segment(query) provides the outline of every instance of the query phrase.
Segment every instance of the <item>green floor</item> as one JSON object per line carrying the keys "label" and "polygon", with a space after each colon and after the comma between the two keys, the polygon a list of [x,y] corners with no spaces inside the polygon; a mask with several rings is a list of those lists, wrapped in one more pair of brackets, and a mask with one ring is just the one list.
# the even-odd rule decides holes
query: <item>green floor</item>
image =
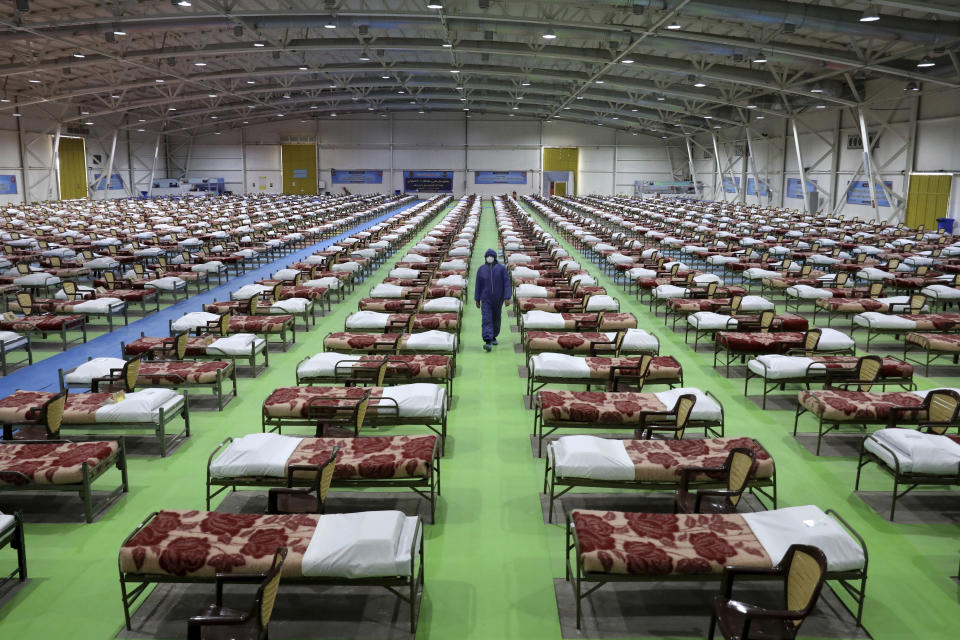
{"label": "green floor", "polygon": [[[465,316],[463,353],[458,357],[457,395],[452,409],[437,525],[426,528],[426,585],[418,637],[442,639],[557,639],[560,635],[552,578],[563,576],[563,529],[543,524],[538,495],[542,483],[543,463],[532,458],[529,442],[533,414],[522,407],[523,380],[517,374],[523,358],[512,349],[520,334],[510,332],[506,316],[500,346],[490,355],[481,349],[479,311],[470,305]],[[192,416],[193,437],[169,458],[135,458],[130,465],[131,492],[94,524],[27,525],[31,582],[0,610],[0,638],[112,638],[123,626],[115,557],[121,540],[150,512],[159,508],[202,509],[206,457],[225,436],[260,431],[260,403],[273,388],[293,384],[295,362],[322,349],[322,335],[342,328],[345,315],[356,308],[356,301],[387,275],[385,266],[309,333],[298,333],[296,346],[285,354],[271,354],[271,368],[258,379],[240,379],[240,395],[221,413],[195,411]],[[743,379],[727,381],[711,370],[707,355],[697,355],[639,304],[628,301],[606,277],[599,280],[661,338],[661,353],[676,355],[682,362],[687,385],[713,390],[725,407],[729,434],[759,438],[777,461],[782,506],[812,503],[837,510],[868,539],[870,574],[864,624],[877,640],[908,638],[954,638],[960,613],[957,584],[949,576],[956,574],[960,548],[957,526],[890,525],[852,493],[855,465],[853,459],[816,459],[791,438],[792,411],[762,411],[743,397]],[[497,242],[492,206],[486,202],[475,249],[475,258]],[[866,489],[888,489],[890,483],[877,472],[868,474]],[[2,553],[0,570],[12,568],[10,552]]]}

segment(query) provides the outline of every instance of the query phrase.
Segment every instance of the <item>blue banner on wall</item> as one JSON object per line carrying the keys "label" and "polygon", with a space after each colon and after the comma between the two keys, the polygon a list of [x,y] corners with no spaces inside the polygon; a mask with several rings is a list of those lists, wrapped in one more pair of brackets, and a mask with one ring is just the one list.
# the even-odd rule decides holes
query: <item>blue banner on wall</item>
{"label": "blue banner on wall", "polygon": [[[846,196],[846,204],[854,204],[872,206],[870,195],[869,181],[854,181],[849,184]],[[876,199],[878,206],[885,207],[889,207],[890,205],[885,193],[880,184],[875,184]],[[893,185],[892,181],[884,181],[884,185],[892,192]]]}
{"label": "blue banner on wall", "polygon": [[[799,199],[803,198],[801,191],[799,178],[788,178],[787,183],[786,197],[790,198]],[[807,180],[807,192],[813,192],[817,190],[817,180]]]}
{"label": "blue banner on wall", "polygon": [[[747,182],[747,195],[757,195],[756,180],[752,177],[748,177]],[[770,193],[768,184],[762,180],[760,182],[760,196],[769,197]]]}
{"label": "blue banner on wall", "polygon": [[740,177],[736,177],[734,180],[728,177],[723,177],[723,184],[724,192],[729,193],[738,193],[740,185]]}
{"label": "blue banner on wall", "polygon": [[452,192],[453,186],[454,171],[414,171],[403,171],[404,187],[405,192],[415,192],[419,191],[428,192]]}
{"label": "blue banner on wall", "polygon": [[0,194],[5,195],[18,194],[17,188],[16,175],[0,175]]}
{"label": "blue banner on wall", "polygon": [[332,184],[382,184],[383,180],[383,170],[343,170],[331,169],[331,180]]}
{"label": "blue banner on wall", "polygon": [[527,171],[475,171],[475,184],[527,184]]}
{"label": "blue banner on wall", "polygon": [[308,176],[308,169],[293,169],[293,179],[306,179]]}
{"label": "blue banner on wall", "polygon": [[[123,180],[121,174],[112,174],[109,184],[109,190],[122,190],[124,186]],[[94,185],[94,190],[104,190],[104,182],[106,181],[101,178],[102,174],[95,174],[94,177],[95,184]]]}

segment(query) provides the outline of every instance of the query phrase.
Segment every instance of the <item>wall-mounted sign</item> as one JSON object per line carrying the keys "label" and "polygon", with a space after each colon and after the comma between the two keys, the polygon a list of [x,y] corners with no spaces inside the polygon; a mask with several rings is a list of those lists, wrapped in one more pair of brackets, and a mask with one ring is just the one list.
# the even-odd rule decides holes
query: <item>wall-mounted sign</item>
{"label": "wall-mounted sign", "polygon": [[[854,181],[849,184],[846,194],[846,204],[854,204],[872,206],[870,195],[869,181]],[[875,184],[875,189],[877,204],[882,207],[889,207],[890,205],[885,192],[880,184]],[[884,185],[892,192],[893,185],[892,181],[884,181]]]}
{"label": "wall-mounted sign", "polygon": [[17,188],[16,175],[0,175],[0,195],[10,195],[18,193]]}
{"label": "wall-mounted sign", "polygon": [[475,171],[475,184],[527,184],[527,171]]}
{"label": "wall-mounted sign", "polygon": [[383,180],[383,170],[343,170],[331,169],[331,180],[332,184],[382,184]]}
{"label": "wall-mounted sign", "polygon": [[[801,191],[799,178],[788,178],[787,183],[786,198],[803,199],[803,195]],[[817,180],[807,180],[807,192],[813,192],[817,191]]]}
{"label": "wall-mounted sign", "polygon": [[[752,177],[748,177],[747,182],[747,195],[756,195],[757,193],[756,180]],[[760,183],[760,190],[759,195],[767,198],[770,194],[769,187],[765,181],[761,180]]]}
{"label": "wall-mounted sign", "polygon": [[296,179],[300,178],[301,179],[305,179],[308,177],[308,173],[307,169],[293,169],[293,178]]}
{"label": "wall-mounted sign", "polygon": [[452,192],[453,186],[454,171],[425,171],[413,170],[403,172],[404,186],[404,190],[408,192],[415,192],[419,191],[428,192]]}
{"label": "wall-mounted sign", "polygon": [[728,177],[723,177],[723,184],[724,192],[729,193],[738,193],[740,185],[740,177],[738,176],[733,179]]}
{"label": "wall-mounted sign", "polygon": [[[109,190],[122,190],[124,186],[123,180],[121,174],[112,174],[109,183]],[[105,181],[101,176],[103,174],[95,174],[94,177],[95,182],[94,187],[95,190],[104,190],[104,185]]]}

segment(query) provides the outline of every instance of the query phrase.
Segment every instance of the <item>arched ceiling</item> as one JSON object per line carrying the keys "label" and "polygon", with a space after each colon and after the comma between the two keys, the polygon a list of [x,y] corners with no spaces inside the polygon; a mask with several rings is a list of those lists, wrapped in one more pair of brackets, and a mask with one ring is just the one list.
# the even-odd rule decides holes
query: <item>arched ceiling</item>
{"label": "arched ceiling", "polygon": [[863,100],[863,81],[880,77],[918,87],[960,88],[960,6],[911,0],[586,0],[11,0],[0,10],[0,116],[57,106],[65,124],[95,123],[122,116],[123,126],[151,132],[195,134],[285,118],[400,112],[423,114],[446,111],[572,120],[664,137],[741,125],[757,118],[795,114],[810,109],[854,106]]}

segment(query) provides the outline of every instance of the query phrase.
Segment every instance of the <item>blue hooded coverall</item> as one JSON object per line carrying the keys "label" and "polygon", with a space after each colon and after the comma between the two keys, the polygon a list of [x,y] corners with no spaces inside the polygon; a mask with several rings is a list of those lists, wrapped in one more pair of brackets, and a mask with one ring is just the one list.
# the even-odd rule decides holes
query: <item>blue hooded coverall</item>
{"label": "blue hooded coverall", "polygon": [[482,326],[482,337],[485,343],[495,340],[500,332],[502,308],[504,301],[509,301],[511,293],[510,284],[510,278],[506,267],[496,261],[497,252],[493,249],[488,249],[484,256],[494,256],[494,264],[483,263],[479,268],[476,275],[474,299],[481,304]]}

